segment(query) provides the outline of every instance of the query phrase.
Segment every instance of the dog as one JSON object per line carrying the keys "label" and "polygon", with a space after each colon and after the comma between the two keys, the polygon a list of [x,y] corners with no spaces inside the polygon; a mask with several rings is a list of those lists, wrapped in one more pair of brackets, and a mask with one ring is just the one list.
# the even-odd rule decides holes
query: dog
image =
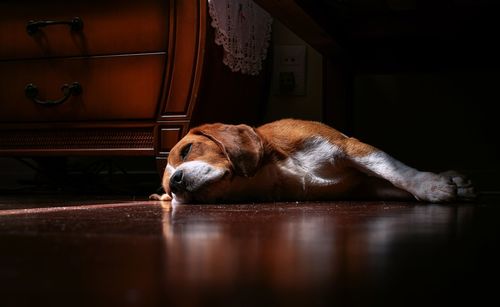
{"label": "dog", "polygon": [[464,175],[454,171],[441,173],[423,172],[402,163],[383,151],[356,139],[345,135],[331,127],[319,122],[291,119],[284,119],[263,125],[255,129],[247,125],[206,124],[191,129],[170,151],[162,182],[165,195],[152,194],[151,199],[169,201],[173,204],[290,201],[349,200],[353,199],[406,200],[415,199],[419,201],[435,203],[458,201],[469,201],[475,198],[474,187]]}

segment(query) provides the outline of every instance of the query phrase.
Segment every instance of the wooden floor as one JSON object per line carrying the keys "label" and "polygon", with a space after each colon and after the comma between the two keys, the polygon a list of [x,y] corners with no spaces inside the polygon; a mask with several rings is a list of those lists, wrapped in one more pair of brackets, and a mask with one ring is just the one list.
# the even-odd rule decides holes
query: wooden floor
{"label": "wooden floor", "polygon": [[0,306],[9,306],[452,306],[458,303],[473,306],[486,306],[497,300],[500,268],[500,200],[494,198],[481,200],[475,204],[438,205],[390,202],[350,202],[219,205],[185,205],[172,208],[169,203],[113,197],[23,196],[0,196]]}

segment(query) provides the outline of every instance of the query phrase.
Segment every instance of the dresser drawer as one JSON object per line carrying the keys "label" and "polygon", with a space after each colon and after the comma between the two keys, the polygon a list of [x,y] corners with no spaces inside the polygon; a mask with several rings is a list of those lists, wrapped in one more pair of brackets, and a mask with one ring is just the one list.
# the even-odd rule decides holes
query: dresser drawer
{"label": "dresser drawer", "polygon": [[[9,61],[0,62],[0,121],[5,122],[74,121],[99,120],[154,119],[157,111],[157,105],[160,95],[166,58],[165,53],[125,56],[106,56],[86,58],[59,58],[39,60]],[[61,89],[64,84],[70,85],[74,82],[78,82],[81,86],[82,90],[80,94],[75,96],[68,95],[68,99],[60,104],[54,105],[45,105],[35,102],[35,98],[42,102],[49,100],[55,101],[65,96]],[[38,94],[33,98],[27,98],[26,89],[27,84],[33,84],[38,90]]]}
{"label": "dresser drawer", "polygon": [[[24,0],[1,0],[0,5],[0,60],[60,56],[99,55],[166,51],[167,45],[167,38],[169,1],[163,0],[127,0],[73,1],[51,0],[44,1]],[[39,21],[69,21],[78,16],[84,24],[81,30],[71,30],[69,25],[61,24],[50,25],[42,27],[30,35],[27,31],[27,24],[30,20]]]}

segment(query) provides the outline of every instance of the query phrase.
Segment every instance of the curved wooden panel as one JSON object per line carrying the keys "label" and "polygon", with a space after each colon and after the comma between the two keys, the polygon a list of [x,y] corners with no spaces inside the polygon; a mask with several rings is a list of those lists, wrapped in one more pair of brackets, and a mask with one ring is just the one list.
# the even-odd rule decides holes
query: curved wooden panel
{"label": "curved wooden panel", "polygon": [[189,118],[197,98],[203,66],[204,51],[206,30],[206,0],[185,0],[183,1],[171,1],[170,12],[170,26],[167,69],[165,79],[164,96],[161,108],[160,120],[168,118]]}

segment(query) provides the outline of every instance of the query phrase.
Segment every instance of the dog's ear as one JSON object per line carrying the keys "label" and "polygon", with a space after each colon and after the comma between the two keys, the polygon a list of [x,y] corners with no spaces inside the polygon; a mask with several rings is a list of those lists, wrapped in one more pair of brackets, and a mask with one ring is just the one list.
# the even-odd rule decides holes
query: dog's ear
{"label": "dog's ear", "polygon": [[231,163],[235,174],[246,177],[254,176],[261,161],[264,151],[263,143],[259,135],[250,126],[242,125],[209,124],[200,127],[194,130],[193,133],[206,136],[218,145]]}

